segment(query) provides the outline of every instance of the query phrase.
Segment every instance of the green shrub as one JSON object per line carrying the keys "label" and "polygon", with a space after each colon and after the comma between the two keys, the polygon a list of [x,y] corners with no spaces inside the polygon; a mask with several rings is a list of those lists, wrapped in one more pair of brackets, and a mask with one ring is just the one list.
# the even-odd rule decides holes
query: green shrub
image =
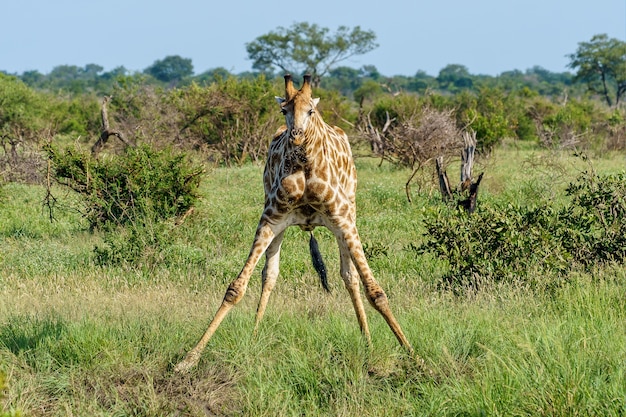
{"label": "green shrub", "polygon": [[609,261],[623,261],[626,257],[626,173],[612,174],[600,176],[592,172],[586,172],[567,187],[566,192],[572,199],[572,208],[569,214],[571,227],[580,234],[585,250],[579,252],[578,261],[586,265],[596,262]]}
{"label": "green shrub", "polygon": [[445,207],[433,210],[425,221],[426,230],[423,243],[413,248],[420,253],[431,253],[440,258],[448,260],[449,268],[444,278],[445,283],[456,289],[468,286],[475,286],[484,279],[496,281],[519,278],[527,280],[535,280],[543,275],[560,278],[576,267],[586,268],[601,263],[614,261],[621,262],[626,258],[626,173],[599,176],[595,173],[585,172],[567,187],[566,194],[571,197],[571,203],[557,209],[546,200],[534,206],[525,206],[509,203],[501,204],[484,201],[473,215],[469,215],[462,210]]}
{"label": "green shrub", "polygon": [[262,77],[241,80],[231,77],[224,80],[219,80],[207,87],[203,87],[193,84],[183,89],[171,90],[162,100],[162,107],[171,112],[177,128],[177,140],[189,146],[207,150],[210,158],[227,165],[240,164],[250,161],[260,161],[264,158],[273,135],[282,122],[274,97],[277,91],[273,84]]}
{"label": "green shrub", "polygon": [[198,197],[197,191],[203,169],[192,163],[185,153],[176,153],[170,150],[156,150],[147,145],[143,145],[136,148],[129,147],[119,156],[104,158],[100,160],[94,158],[89,154],[76,148],[68,148],[64,151],[60,151],[51,146],[46,148],[51,159],[55,178],[81,195],[84,199],[84,212],[92,229],[110,224],[123,225],[142,219],[157,221],[181,215],[191,208]]}
{"label": "green shrub", "polygon": [[470,285],[475,286],[480,280],[485,278],[495,281],[506,280],[525,275],[530,271],[545,270],[563,274],[569,269],[571,256],[563,244],[561,238],[565,214],[548,206],[527,207],[511,204],[491,204],[484,201],[478,210],[470,216],[462,209],[442,208],[431,213],[425,220],[426,231],[424,243],[415,249],[420,253],[429,252],[448,261],[449,269],[444,279],[446,283],[454,287]]}
{"label": "green shrub", "polygon": [[371,119],[372,123],[377,129],[382,130],[383,127],[388,120],[407,118],[425,105],[423,100],[418,96],[411,94],[402,94],[397,96],[384,96],[374,102],[371,114]]}
{"label": "green shrub", "polygon": [[103,266],[108,265],[135,264],[150,267],[162,260],[161,255],[167,247],[171,246],[171,224],[164,222],[137,221],[124,227],[120,226],[109,226],[104,234],[103,245],[94,247],[94,255],[96,264]]}
{"label": "green shrub", "polygon": [[99,101],[89,96],[79,96],[66,100],[57,100],[56,104],[52,110],[50,115],[54,120],[58,128],[58,133],[70,136],[74,138],[78,136],[85,138],[96,136],[101,132],[100,105]]}
{"label": "green shrub", "polygon": [[9,181],[38,182],[41,178],[40,172],[41,166],[38,153],[41,140],[49,135],[50,127],[52,121],[49,117],[52,97],[42,93],[36,93],[16,77],[7,75],[0,72],[0,176]]}
{"label": "green shrub", "polygon": [[47,150],[52,162],[55,178],[81,195],[84,206],[82,210],[89,222],[90,229],[101,228],[104,232],[104,244],[94,248],[95,262],[101,265],[129,263],[151,265],[158,261],[159,255],[170,243],[171,222],[166,220],[185,214],[197,200],[202,168],[192,163],[185,153],[176,153],[170,150],[156,150],[146,145],[135,148],[127,148],[121,155],[98,160],[87,153],[73,147],[60,151],[49,146]]}

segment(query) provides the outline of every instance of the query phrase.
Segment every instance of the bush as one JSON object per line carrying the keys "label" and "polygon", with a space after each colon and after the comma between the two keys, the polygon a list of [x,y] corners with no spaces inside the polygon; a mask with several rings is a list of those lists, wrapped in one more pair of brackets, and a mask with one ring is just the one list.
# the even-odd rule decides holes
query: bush
{"label": "bush", "polygon": [[512,204],[492,205],[484,202],[474,214],[470,215],[460,208],[435,210],[426,220],[425,241],[416,249],[420,253],[429,252],[448,261],[449,269],[444,278],[445,283],[455,287],[474,286],[484,278],[494,281],[513,279],[519,276],[526,276],[529,271],[551,271],[561,275],[569,269],[571,256],[561,240],[565,219],[563,213],[548,206],[525,207]]}
{"label": "bush", "polygon": [[122,80],[112,95],[110,113],[117,128],[123,132],[131,132],[137,143],[148,143],[158,147],[168,146],[173,143],[180,148],[204,152],[207,158],[218,163],[229,165],[262,160],[265,156],[272,137],[282,122],[274,97],[279,91],[275,85],[262,77],[238,80],[233,77],[219,80],[205,87],[194,84],[166,91],[162,91],[146,85],[139,80]]}
{"label": "bush", "polygon": [[207,87],[200,87],[194,84],[184,89],[174,90],[165,98],[164,103],[177,113],[178,125],[178,139],[182,142],[205,148],[217,160],[228,165],[239,164],[249,161],[258,161],[264,158],[273,135],[282,122],[274,100],[275,86],[262,77],[252,80],[238,80],[234,78],[219,81]]}
{"label": "bush", "polygon": [[40,178],[41,161],[38,154],[40,141],[48,132],[44,132],[48,122],[47,118],[50,106],[48,102],[49,97],[40,93],[36,93],[15,77],[6,75],[0,72],[0,176],[10,181],[37,182]]}
{"label": "bush", "polygon": [[50,145],[46,148],[53,167],[54,175],[57,181],[66,185],[81,195],[84,200],[84,213],[88,220],[91,228],[110,225],[124,225],[138,221],[158,221],[181,215],[191,208],[198,197],[197,191],[203,169],[193,164],[185,153],[176,153],[170,150],[155,150],[146,144],[135,148],[127,148],[125,152],[118,156],[100,160],[95,159],[89,154],[74,147],[61,152]]}
{"label": "bush", "polygon": [[460,126],[467,125],[476,132],[478,152],[489,152],[505,138],[515,136],[515,127],[517,123],[517,118],[515,114],[517,103],[513,97],[506,94],[503,90],[496,88],[481,87],[477,94],[466,93],[457,95],[454,99],[457,110],[457,119]]}
{"label": "bush", "polygon": [[598,263],[615,261],[622,262],[626,257],[626,174],[599,176],[592,172],[585,172],[567,187],[566,194],[571,197],[571,203],[557,209],[545,200],[533,207],[510,204],[498,204],[485,201],[472,216],[460,209],[444,207],[432,211],[425,221],[426,230],[423,243],[413,248],[421,254],[428,252],[448,261],[449,269],[444,278],[445,283],[456,289],[476,285],[483,280],[498,281],[517,278],[536,280],[544,275],[562,277],[576,267],[587,268]]}
{"label": "bush", "polygon": [[596,262],[609,261],[623,261],[626,257],[626,173],[612,174],[599,176],[593,172],[586,172],[567,187],[566,194],[572,197],[572,208],[569,214],[572,228],[582,233],[585,250],[580,252],[577,257],[578,261],[586,265]]}
{"label": "bush", "polygon": [[47,151],[52,162],[55,178],[81,195],[84,203],[83,211],[89,222],[90,229],[101,228],[104,232],[104,244],[94,248],[95,262],[101,265],[126,263],[152,265],[157,262],[161,253],[170,243],[173,224],[167,220],[187,213],[197,200],[202,168],[193,164],[185,154],[164,150],[155,150],[146,144],[135,148],[127,148],[121,155],[98,161],[87,153],[74,148],[69,148],[62,152],[48,145]]}

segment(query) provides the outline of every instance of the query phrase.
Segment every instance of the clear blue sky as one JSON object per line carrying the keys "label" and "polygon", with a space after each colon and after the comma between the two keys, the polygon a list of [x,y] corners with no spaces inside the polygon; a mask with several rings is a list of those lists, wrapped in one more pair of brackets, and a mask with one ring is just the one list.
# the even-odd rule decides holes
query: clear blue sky
{"label": "clear blue sky", "polygon": [[334,30],[341,25],[375,31],[379,48],[341,63],[354,68],[374,64],[383,75],[413,75],[420,69],[434,76],[449,63],[465,65],[471,73],[495,75],[512,69],[525,70],[537,65],[554,72],[568,71],[566,54],[575,53],[579,42],[589,41],[594,34],[605,33],[611,37],[626,41],[626,0],[385,0],[376,2],[343,0],[280,1],[226,0],[178,0],[165,2],[142,0],[75,1],[67,0],[5,0],[0,8],[3,17],[0,27],[0,70],[18,74],[31,69],[48,74],[55,66],[97,64],[108,70],[121,66],[133,71],[140,71],[171,54],[192,59],[196,74],[219,66],[235,73],[251,70],[251,61],[247,59],[245,44],[279,26],[288,27],[297,22],[309,22]]}

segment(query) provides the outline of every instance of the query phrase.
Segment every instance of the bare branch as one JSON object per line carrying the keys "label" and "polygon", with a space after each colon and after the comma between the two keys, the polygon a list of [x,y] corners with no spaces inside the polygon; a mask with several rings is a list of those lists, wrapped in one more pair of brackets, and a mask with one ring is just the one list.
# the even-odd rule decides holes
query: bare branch
{"label": "bare branch", "polygon": [[452,197],[452,193],[447,175],[444,166],[443,156],[436,157],[436,169],[439,180],[439,187],[444,201],[450,200]]}
{"label": "bare branch", "polygon": [[474,160],[474,156],[477,142],[476,137],[476,132],[472,130],[469,131],[465,130],[462,135],[465,145],[462,151],[461,156],[462,161],[460,179],[462,184],[467,181],[471,181],[472,177],[472,172]]}
{"label": "bare branch", "polygon": [[105,96],[102,103],[101,110],[101,119],[102,130],[99,138],[94,144],[91,149],[91,153],[93,157],[97,157],[100,151],[106,144],[110,136],[114,136],[118,138],[126,147],[134,147],[134,145],[127,140],[121,132],[117,131],[110,130],[108,116],[107,104],[111,98],[110,96]]}

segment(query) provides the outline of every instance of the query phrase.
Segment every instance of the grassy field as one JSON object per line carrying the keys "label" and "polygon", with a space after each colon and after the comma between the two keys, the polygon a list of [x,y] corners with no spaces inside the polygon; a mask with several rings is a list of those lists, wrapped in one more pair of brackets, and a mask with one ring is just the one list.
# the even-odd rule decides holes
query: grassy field
{"label": "grassy field", "polygon": [[[390,298],[391,306],[418,354],[425,360],[430,373],[405,354],[380,316],[367,306],[373,342],[370,350],[362,340],[349,298],[338,275],[338,251],[328,230],[315,230],[329,270],[330,294],[323,293],[308,257],[307,235],[298,229],[289,229],[282,250],[281,275],[258,334],[251,335],[260,288],[260,266],[243,301],[230,314],[215,334],[196,369],[180,376],[172,368],[195,343],[219,305],[227,285],[237,275],[247,255],[263,202],[260,166],[209,170],[202,186],[203,197],[196,211],[180,226],[171,228],[171,244],[138,265],[103,266],[94,261],[94,248],[103,245],[103,235],[90,232],[67,191],[58,188],[54,223],[41,204],[46,191],[39,187],[11,184],[4,185],[0,199],[0,371],[7,387],[0,393],[0,416],[223,416],[238,415],[267,416],[556,416],[618,416],[626,414],[626,268],[619,264],[571,274],[564,284],[547,292],[525,286],[523,281],[502,283],[458,296],[438,287],[446,260],[417,257],[409,247],[421,240],[422,220],[430,207],[441,203],[430,172],[413,185],[413,204],[407,202],[403,186],[410,173],[367,158],[359,158],[358,225],[373,271]],[[486,172],[479,200],[493,198],[532,202],[542,196],[557,201],[566,185],[587,163],[564,154],[549,154],[507,144],[474,170]],[[624,156],[604,155],[591,158],[597,171],[618,171],[624,169]],[[448,173],[454,183],[458,172],[452,165]]]}

